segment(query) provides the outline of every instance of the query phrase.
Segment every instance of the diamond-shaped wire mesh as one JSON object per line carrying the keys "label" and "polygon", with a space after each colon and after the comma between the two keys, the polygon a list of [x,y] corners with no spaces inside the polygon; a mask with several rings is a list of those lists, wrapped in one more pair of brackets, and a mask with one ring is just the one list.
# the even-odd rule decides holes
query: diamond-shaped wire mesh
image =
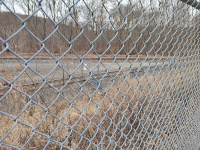
{"label": "diamond-shaped wire mesh", "polygon": [[200,146],[200,78],[199,74],[200,66],[200,20],[200,2],[192,0],[58,0],[0,0],[0,149],[99,149],[177,149],[184,150],[193,149],[198,150]]}

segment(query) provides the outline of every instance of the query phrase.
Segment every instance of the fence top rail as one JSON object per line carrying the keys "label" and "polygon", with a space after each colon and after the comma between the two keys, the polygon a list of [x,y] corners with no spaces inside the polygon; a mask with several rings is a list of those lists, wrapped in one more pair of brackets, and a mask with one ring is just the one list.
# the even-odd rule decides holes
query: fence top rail
{"label": "fence top rail", "polygon": [[200,9],[200,2],[199,2],[196,0],[179,0],[197,9]]}

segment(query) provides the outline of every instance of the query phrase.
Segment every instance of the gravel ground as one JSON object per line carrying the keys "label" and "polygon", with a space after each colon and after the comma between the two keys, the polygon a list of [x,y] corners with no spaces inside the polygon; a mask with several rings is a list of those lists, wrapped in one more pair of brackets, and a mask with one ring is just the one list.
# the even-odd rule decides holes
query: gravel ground
{"label": "gravel ground", "polygon": [[[139,62],[138,60],[129,62],[118,61],[114,62],[110,61],[102,61],[100,64],[97,59],[97,61],[89,61],[89,60],[81,62],[76,59],[65,60],[63,61],[59,61],[59,66],[56,67],[57,64],[55,60],[52,59],[48,60],[33,60],[29,62],[28,61],[28,65],[31,69],[27,68],[26,71],[23,71],[25,67],[26,67],[25,62],[16,60],[0,60],[0,76],[10,81],[14,80],[17,76],[18,77],[20,73],[22,73],[20,77],[17,79],[15,83],[21,83],[26,84],[26,83],[34,81],[34,82],[39,81],[46,77],[49,80],[62,79],[64,76],[64,78],[69,77],[69,74],[72,74],[72,76],[78,76],[89,75],[91,71],[92,73],[113,72],[122,69],[122,71],[129,70],[130,70],[131,67],[133,70],[144,70],[144,68],[157,68],[165,63],[165,65],[170,63],[168,62],[170,61],[162,61],[158,62],[148,61]],[[62,70],[64,69],[65,71]]]}

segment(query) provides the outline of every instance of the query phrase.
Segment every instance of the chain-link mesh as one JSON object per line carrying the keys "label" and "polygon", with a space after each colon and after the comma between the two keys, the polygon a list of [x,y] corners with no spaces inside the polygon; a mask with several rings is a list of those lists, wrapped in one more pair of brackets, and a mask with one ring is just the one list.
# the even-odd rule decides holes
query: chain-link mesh
{"label": "chain-link mesh", "polygon": [[200,30],[199,11],[200,5],[198,1],[192,0],[82,0],[0,0],[0,137],[0,149],[126,149],[182,149],[186,150],[193,149],[198,150],[200,146],[200,71],[200,42],[199,38]]}

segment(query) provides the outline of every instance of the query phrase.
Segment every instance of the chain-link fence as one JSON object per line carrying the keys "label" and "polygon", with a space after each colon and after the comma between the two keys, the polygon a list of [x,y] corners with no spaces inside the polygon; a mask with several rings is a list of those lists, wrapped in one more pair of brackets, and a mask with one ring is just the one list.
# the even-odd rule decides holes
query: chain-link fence
{"label": "chain-link fence", "polygon": [[107,149],[174,149],[187,150],[191,149],[198,150],[200,146],[200,71],[200,42],[199,38],[200,30],[200,2],[193,0],[0,0],[0,149]]}

